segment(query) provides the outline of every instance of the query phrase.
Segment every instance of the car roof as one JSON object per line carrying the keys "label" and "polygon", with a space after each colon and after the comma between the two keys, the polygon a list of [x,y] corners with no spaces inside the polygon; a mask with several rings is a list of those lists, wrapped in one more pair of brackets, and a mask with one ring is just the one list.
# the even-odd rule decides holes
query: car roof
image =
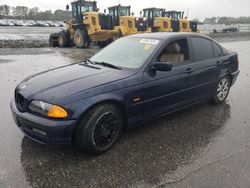
{"label": "car roof", "polygon": [[205,35],[195,33],[179,32],[156,32],[154,33],[144,33],[132,35],[131,35],[127,37],[138,38],[147,38],[162,39],[166,39],[174,37],[189,36],[197,36],[206,38],[210,38]]}

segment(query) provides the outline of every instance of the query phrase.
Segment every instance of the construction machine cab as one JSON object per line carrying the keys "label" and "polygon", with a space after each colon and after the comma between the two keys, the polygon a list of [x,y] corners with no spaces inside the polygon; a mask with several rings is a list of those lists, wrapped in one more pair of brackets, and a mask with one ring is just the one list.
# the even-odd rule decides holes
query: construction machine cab
{"label": "construction machine cab", "polygon": [[116,5],[118,6],[109,7],[108,9],[110,14],[112,15],[114,24],[115,26],[119,26],[120,24],[120,17],[123,16],[131,16],[131,10],[130,12],[131,6],[126,6]]}
{"label": "construction machine cab", "polygon": [[193,31],[191,29],[191,24],[190,20],[189,20],[186,18],[184,18],[184,11],[165,11],[164,14],[164,16],[169,18],[171,19],[172,27],[174,32],[189,32]]}
{"label": "construction machine cab", "polygon": [[146,8],[148,9],[143,9],[143,17],[147,18],[149,27],[153,27],[154,25],[154,19],[157,17],[163,17],[164,9],[154,8]]}
{"label": "construction machine cab", "polygon": [[90,1],[80,0],[76,0],[78,1],[74,1],[71,3],[72,9],[72,20],[74,24],[82,24],[83,22],[83,17],[84,13],[89,12],[96,12],[98,11],[97,6],[97,5],[96,1]]}
{"label": "construction machine cab", "polygon": [[135,26],[135,18],[131,13],[131,6],[121,6],[119,3],[119,5],[111,7],[108,8],[109,12],[112,16],[113,20],[113,24],[114,24],[116,30],[118,30],[121,34],[123,36],[129,35],[137,33],[137,30]]}
{"label": "construction machine cab", "polygon": [[143,17],[147,19],[148,25],[151,29],[152,27],[152,32],[170,32],[172,31],[171,26],[171,20],[170,18],[164,17],[164,12],[165,10],[161,8],[146,8],[148,9],[143,9]]}

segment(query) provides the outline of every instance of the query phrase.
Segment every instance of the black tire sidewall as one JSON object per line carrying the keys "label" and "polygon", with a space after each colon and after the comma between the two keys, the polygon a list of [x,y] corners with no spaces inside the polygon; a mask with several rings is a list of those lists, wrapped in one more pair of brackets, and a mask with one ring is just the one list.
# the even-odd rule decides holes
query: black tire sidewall
{"label": "black tire sidewall", "polygon": [[49,47],[56,47],[57,45],[55,44],[59,44],[55,42],[53,38],[53,37],[57,37],[58,36],[57,33],[54,33],[50,35],[49,40]]}
{"label": "black tire sidewall", "polygon": [[[69,40],[66,33],[64,32],[60,32],[58,36],[58,46],[62,48],[67,47],[69,43]],[[59,38],[61,35],[63,39],[63,43],[61,44],[60,45]]]}
{"label": "black tire sidewall", "polygon": [[[91,110],[86,114],[84,116],[80,122],[79,123],[75,133],[75,139],[77,144],[81,149],[87,153],[92,154],[98,155],[110,149],[119,137],[121,133],[123,125],[123,120],[121,112],[117,107],[111,104],[103,104],[97,106]],[[99,118],[100,116],[109,111],[110,111],[116,114],[120,123],[120,128],[118,133],[113,141],[107,146],[103,148],[99,148],[99,147],[95,145],[95,143],[93,139],[93,134],[95,127],[96,122]]]}
{"label": "black tire sidewall", "polygon": [[[88,48],[90,44],[90,41],[85,30],[83,29],[78,29],[75,31],[74,38],[74,42],[77,48]],[[81,44],[77,44],[75,39],[75,35],[77,35],[81,36],[82,40],[82,43]]]}

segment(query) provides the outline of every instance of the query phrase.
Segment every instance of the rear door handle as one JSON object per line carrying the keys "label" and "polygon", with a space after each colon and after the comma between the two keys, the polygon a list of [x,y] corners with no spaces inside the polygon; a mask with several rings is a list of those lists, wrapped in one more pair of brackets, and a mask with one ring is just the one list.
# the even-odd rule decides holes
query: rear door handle
{"label": "rear door handle", "polygon": [[221,61],[217,61],[216,65],[219,66],[223,64],[223,62]]}
{"label": "rear door handle", "polygon": [[192,68],[187,68],[186,71],[186,73],[190,74],[191,73],[194,71]]}

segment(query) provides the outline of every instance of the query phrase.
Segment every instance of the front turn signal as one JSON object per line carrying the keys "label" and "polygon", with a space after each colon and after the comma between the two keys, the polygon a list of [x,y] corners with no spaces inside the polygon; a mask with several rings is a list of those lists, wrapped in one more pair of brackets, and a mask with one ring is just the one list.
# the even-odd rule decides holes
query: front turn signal
{"label": "front turn signal", "polygon": [[48,117],[57,118],[64,118],[68,117],[68,114],[66,110],[61,107],[56,105],[52,105],[50,109],[48,111],[47,115]]}

